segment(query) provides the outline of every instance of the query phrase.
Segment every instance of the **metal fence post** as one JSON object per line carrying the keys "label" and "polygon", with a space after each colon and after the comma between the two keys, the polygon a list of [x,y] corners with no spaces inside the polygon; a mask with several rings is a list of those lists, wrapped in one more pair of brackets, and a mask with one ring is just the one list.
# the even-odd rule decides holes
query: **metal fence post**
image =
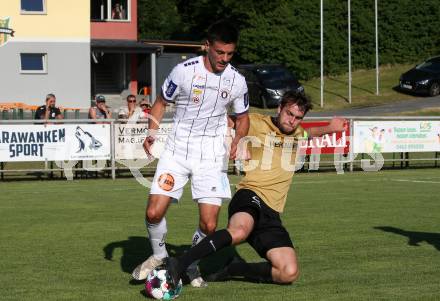
{"label": "metal fence post", "polygon": [[353,164],[354,159],[353,148],[353,136],[354,138],[353,131],[354,127],[353,123],[354,121],[353,119],[349,119],[350,125],[350,138],[349,155],[350,163],[349,167],[349,171],[352,172],[353,172],[354,168],[354,162]]}
{"label": "metal fence post", "polygon": [[438,158],[439,152],[435,152],[435,158],[434,163],[435,161],[434,167],[437,167]]}
{"label": "metal fence post", "polygon": [[111,146],[111,168],[112,178],[114,181],[116,177],[115,166],[115,124],[113,120],[111,123],[110,131],[110,136],[111,142],[110,140]]}

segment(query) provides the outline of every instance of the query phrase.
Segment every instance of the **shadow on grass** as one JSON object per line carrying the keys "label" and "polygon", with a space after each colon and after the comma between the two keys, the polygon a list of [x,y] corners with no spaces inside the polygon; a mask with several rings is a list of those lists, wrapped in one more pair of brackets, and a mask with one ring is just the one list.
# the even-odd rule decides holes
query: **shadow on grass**
{"label": "shadow on grass", "polygon": [[[348,98],[347,97],[342,95],[343,94],[339,94],[335,92],[330,91],[324,88],[324,93],[330,94],[341,98],[346,102],[348,102]],[[304,84],[305,88],[306,87],[312,88],[316,90],[320,90],[320,87],[319,87],[312,85],[308,84]]]}
{"label": "shadow on grass", "polygon": [[[360,87],[361,86],[353,85],[352,83],[352,88],[354,88],[368,93],[374,95],[375,93],[376,92]],[[348,85],[348,81],[341,80],[334,78],[328,78],[328,80],[336,82],[343,84]]]}
{"label": "shadow on grass", "polygon": [[431,245],[440,252],[440,233],[421,232],[413,231],[408,231],[401,229],[389,226],[379,226],[373,228],[376,229],[408,237],[409,241],[408,240],[408,245],[413,246],[420,246],[419,243],[425,242]]}
{"label": "shadow on grass", "polygon": [[[105,260],[114,260],[113,255],[114,250],[120,248],[122,252],[122,255],[120,259],[120,265],[121,269],[124,273],[131,274],[138,264],[142,263],[144,261],[152,254],[151,247],[149,240],[145,237],[132,236],[125,240],[108,243],[103,249]],[[202,275],[208,275],[219,270],[223,267],[235,257],[241,258],[234,247],[228,247],[202,260],[199,265]],[[167,243],[167,250],[170,256],[178,256],[182,254],[192,246],[190,244],[178,246]],[[129,284],[134,285],[144,284],[144,281],[131,280]],[[189,279],[183,279],[184,284],[189,283]]]}

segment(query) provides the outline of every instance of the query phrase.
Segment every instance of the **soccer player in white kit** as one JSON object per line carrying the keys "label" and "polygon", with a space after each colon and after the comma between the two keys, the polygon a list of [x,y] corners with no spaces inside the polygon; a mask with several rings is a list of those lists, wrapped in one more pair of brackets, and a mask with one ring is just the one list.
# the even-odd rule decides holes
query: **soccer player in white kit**
{"label": "soccer player in white kit", "polygon": [[[161,264],[168,255],[165,245],[167,229],[165,215],[171,200],[180,198],[186,183],[191,178],[192,197],[199,205],[199,227],[194,233],[192,242],[193,246],[216,229],[218,216],[222,200],[231,197],[230,187],[226,172],[227,166],[227,148],[225,144],[225,137],[227,129],[227,113],[230,106],[236,117],[236,132],[231,144],[229,157],[234,160],[238,141],[247,134],[249,127],[248,107],[249,103],[247,86],[244,77],[229,63],[235,51],[238,40],[238,31],[229,23],[222,21],[214,24],[208,29],[205,55],[190,59],[175,66],[163,84],[161,94],[156,100],[151,110],[152,120],[149,124],[149,136],[145,139],[144,146],[147,154],[151,154],[151,148],[154,141],[154,132],[158,127],[168,103],[174,103],[176,109],[173,119],[173,128],[167,139],[165,150],[161,156],[153,180],[146,211],[146,223],[153,254],[132,272],[133,279],[144,280],[150,271]],[[203,287],[207,285],[200,275],[196,262],[188,268],[187,273],[193,287]]]}

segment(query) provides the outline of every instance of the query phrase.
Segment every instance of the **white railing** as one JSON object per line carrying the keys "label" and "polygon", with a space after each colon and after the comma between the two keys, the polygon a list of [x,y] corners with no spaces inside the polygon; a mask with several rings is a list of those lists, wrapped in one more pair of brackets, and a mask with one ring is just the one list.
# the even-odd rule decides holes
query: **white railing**
{"label": "white railing", "polygon": [[[333,156],[332,160],[320,160],[320,156],[311,156],[312,159],[307,162],[309,170],[312,165],[318,165],[334,165],[338,172],[343,172],[344,166],[349,166],[349,171],[353,171],[355,164],[362,164],[366,162],[363,156],[359,159],[356,158],[353,142],[354,126],[355,121],[369,121],[373,122],[392,121],[422,121],[438,123],[440,129],[440,116],[419,116],[415,117],[389,116],[384,117],[370,116],[366,117],[344,116],[349,121],[350,127],[350,137],[348,137],[350,145],[348,154],[342,155],[337,155]],[[131,170],[130,166],[116,166],[117,161],[115,140],[116,142],[116,130],[122,125],[130,124],[127,120],[103,119],[98,122],[110,125],[110,159],[104,160],[107,164],[98,166],[96,165],[84,165],[84,161],[89,161],[95,159],[78,160],[83,162],[83,167],[70,166],[69,172],[86,171],[110,171],[112,179],[116,179],[116,170]],[[426,157],[409,158],[410,151],[400,151],[394,153],[392,158],[383,159],[383,162],[389,162],[394,163],[399,162],[408,166],[409,162],[420,162],[425,161],[434,162],[434,166],[437,166],[437,162],[440,161],[440,151],[426,151],[434,156]],[[54,168],[52,160],[41,160],[44,164],[44,168],[24,169],[5,169],[3,161],[1,165],[0,173],[2,180],[5,173],[22,173],[33,172],[48,173],[59,172],[64,173],[66,169],[64,160]],[[8,125],[45,125],[47,121],[33,120],[0,120],[0,134],[3,128],[6,129]],[[50,124],[81,125],[95,123],[89,119],[68,119],[64,120],[50,120]],[[307,117],[304,121],[327,121],[331,119],[330,117]],[[161,124],[171,124],[172,120],[168,119],[164,119]],[[380,155],[380,154],[370,154],[371,160],[376,160],[375,156]],[[402,158],[394,158],[395,153],[399,153]],[[439,134],[439,144],[440,146],[440,131]]]}

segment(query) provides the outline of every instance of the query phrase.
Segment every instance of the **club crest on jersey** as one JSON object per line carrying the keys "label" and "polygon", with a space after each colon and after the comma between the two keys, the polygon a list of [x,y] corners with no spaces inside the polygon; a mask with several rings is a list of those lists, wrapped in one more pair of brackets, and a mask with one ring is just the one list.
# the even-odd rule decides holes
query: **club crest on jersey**
{"label": "club crest on jersey", "polygon": [[193,96],[192,101],[193,99],[193,102],[197,104],[198,102],[199,104],[200,98],[197,96]]}
{"label": "club crest on jersey", "polygon": [[171,98],[175,91],[177,87],[177,86],[171,79],[165,92],[165,93],[168,98]]}
{"label": "club crest on jersey", "polygon": [[175,182],[174,178],[171,174],[167,173],[164,173],[160,175],[158,179],[158,183],[159,187],[165,191],[170,191],[173,189]]}
{"label": "club crest on jersey", "polygon": [[220,93],[220,94],[223,99],[227,99],[229,95],[229,91],[225,90],[222,90]]}

